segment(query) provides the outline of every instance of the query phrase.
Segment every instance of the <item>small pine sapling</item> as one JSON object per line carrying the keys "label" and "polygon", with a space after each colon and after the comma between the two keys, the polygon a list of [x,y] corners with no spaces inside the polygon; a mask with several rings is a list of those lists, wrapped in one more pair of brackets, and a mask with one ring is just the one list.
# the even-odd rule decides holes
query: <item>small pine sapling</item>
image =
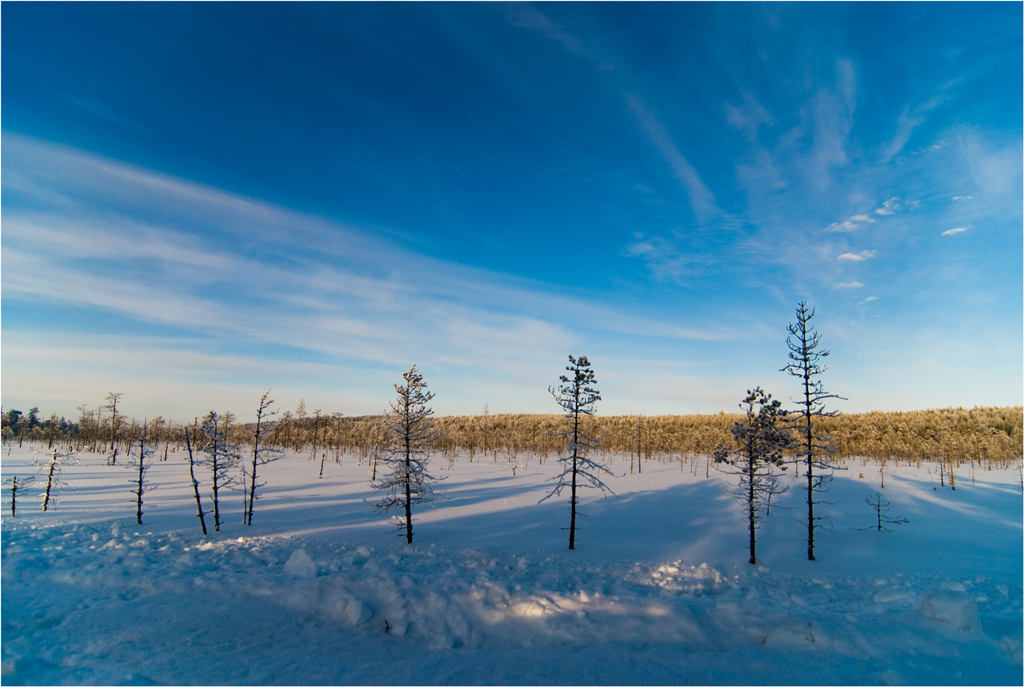
{"label": "small pine sapling", "polygon": [[261,433],[268,418],[274,415],[278,411],[270,411],[270,406],[275,402],[268,398],[270,391],[269,389],[261,397],[257,412],[257,420],[254,432],[253,451],[248,488],[247,509],[244,524],[251,527],[254,504],[259,495],[258,489],[266,484],[263,482],[257,482],[257,476],[258,469],[265,465],[282,457],[284,450],[267,447],[261,443]]}
{"label": "small pine sapling", "polygon": [[771,396],[758,387],[752,391],[748,390],[747,396],[739,406],[745,408],[746,420],[732,424],[730,430],[738,447],[731,450],[719,443],[713,454],[714,463],[731,466],[727,472],[738,477],[737,491],[735,495],[746,511],[749,531],[749,564],[756,564],[756,530],[760,528],[760,522],[769,512],[772,497],[787,491],[789,487],[780,487],[775,469],[785,470],[783,451],[792,446],[792,439],[787,430],[779,425],[787,415],[778,400],[772,400]]}
{"label": "small pine sapling", "polygon": [[132,492],[136,497],[136,508],[137,524],[142,525],[142,511],[144,493],[156,488],[146,482],[146,476],[151,466],[149,460],[155,452],[147,443],[147,423],[143,422],[142,431],[136,455],[132,455],[131,448],[128,452],[129,460],[127,465],[136,474],[131,483],[136,489]]}
{"label": "small pine sapling", "polygon": [[15,475],[3,482],[10,485],[11,501],[11,511],[12,517],[16,517],[16,505],[18,493],[30,487],[34,480],[34,477],[22,478]]}
{"label": "small pine sapling", "polygon": [[836,452],[830,444],[831,436],[817,430],[816,418],[837,416],[839,411],[825,411],[823,402],[829,399],[847,400],[842,397],[825,391],[819,378],[828,368],[820,361],[831,354],[826,350],[819,350],[821,337],[810,322],[816,313],[813,309],[809,311],[805,302],[800,302],[796,310],[797,321],[788,325],[787,330],[791,334],[787,338],[790,364],[780,370],[801,379],[802,395],[795,403],[801,408],[793,413],[795,417],[791,426],[800,436],[797,452],[797,461],[802,461],[806,469],[807,513],[807,560],[815,560],[815,530],[821,527],[819,523],[823,518],[815,514],[814,508],[820,494],[826,490],[835,468],[826,458]]}
{"label": "small pine sapling", "polygon": [[384,495],[374,508],[384,514],[397,510],[401,511],[404,517],[394,519],[400,532],[404,531],[407,544],[413,544],[412,504],[434,501],[439,495],[433,490],[433,483],[442,480],[427,473],[427,464],[432,444],[442,435],[433,427],[432,410],[426,405],[435,395],[427,390],[423,378],[414,364],[407,373],[403,373],[404,385],[394,384],[398,399],[392,402],[383,422],[390,439],[381,447],[375,460],[390,468],[389,474],[373,482],[373,487]]}
{"label": "small pine sapling", "polygon": [[117,411],[117,403],[123,395],[123,393],[110,392],[105,400],[109,401],[105,407],[111,411],[111,423],[110,446],[109,463],[111,466],[116,465],[118,451],[117,438],[118,430],[120,423],[120,417]]}
{"label": "small pine sapling", "polygon": [[580,356],[579,360],[569,355],[570,365],[565,368],[572,376],[560,375],[561,386],[549,387],[549,391],[566,413],[564,417],[572,423],[568,430],[558,434],[569,440],[565,456],[557,460],[564,466],[562,472],[551,479],[558,482],[550,493],[539,502],[545,501],[568,487],[570,491],[569,549],[574,551],[577,525],[578,488],[586,487],[599,489],[603,492],[614,493],[600,478],[601,473],[612,474],[606,466],[589,457],[589,452],[597,447],[600,440],[585,433],[582,424],[585,418],[593,414],[595,403],[601,399],[600,392],[590,386],[596,383],[595,375],[586,356]]}
{"label": "small pine sapling", "polygon": [[891,530],[884,525],[891,524],[896,525],[909,523],[908,519],[901,516],[892,517],[887,514],[891,506],[889,501],[885,500],[880,492],[876,492],[874,496],[865,499],[875,512],[876,518],[876,525],[866,528],[858,528],[862,531],[876,529],[880,532],[891,532]]}
{"label": "small pine sapling", "polygon": [[240,457],[236,446],[228,442],[224,421],[212,410],[204,419],[201,431],[205,438],[205,443],[202,450],[206,455],[204,463],[210,467],[211,473],[211,484],[214,519],[214,529],[219,532],[221,522],[220,515],[220,501],[221,491],[235,486],[236,482],[230,471],[238,465]]}
{"label": "small pine sapling", "polygon": [[59,501],[58,495],[67,485],[62,478],[62,473],[65,466],[79,462],[72,449],[64,452],[55,449],[44,454],[47,458],[38,458],[32,462],[39,467],[41,474],[45,475],[46,486],[40,497],[42,501],[42,509],[45,513],[51,506],[56,509]]}

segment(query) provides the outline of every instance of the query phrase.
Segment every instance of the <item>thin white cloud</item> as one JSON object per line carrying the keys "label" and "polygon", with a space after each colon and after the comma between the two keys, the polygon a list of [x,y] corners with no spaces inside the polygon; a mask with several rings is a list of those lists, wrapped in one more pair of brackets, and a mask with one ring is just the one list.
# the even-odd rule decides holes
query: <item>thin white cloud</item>
{"label": "thin white cloud", "polygon": [[869,216],[864,214],[859,214],[850,217],[850,218],[841,222],[835,222],[828,226],[824,231],[831,232],[850,232],[855,231],[863,227],[864,225],[873,223],[876,221]]}
{"label": "thin white cloud", "polygon": [[119,115],[104,105],[93,100],[72,95],[63,95],[65,99],[76,107],[95,116],[122,126],[144,132],[148,132],[148,129]]}
{"label": "thin white cloud", "polygon": [[864,250],[857,253],[848,252],[839,256],[837,260],[844,261],[853,261],[857,262],[866,260],[875,257],[877,251],[871,250]]}
{"label": "thin white cloud", "polygon": [[[684,327],[560,292],[547,285],[425,257],[327,221],[95,157],[19,138],[16,145],[5,149],[4,176],[19,175],[18,199],[46,211],[29,211],[5,197],[3,240],[3,287],[5,300],[44,306],[55,304],[102,314],[124,331],[174,331],[185,349],[200,340],[226,358],[241,356],[263,361],[268,375],[278,368],[279,350],[291,359],[325,361],[342,369],[381,369],[416,363],[465,380],[489,369],[514,387],[584,343],[622,335],[677,342],[737,340],[744,332],[720,321]],[[19,364],[5,329],[4,391],[31,374],[14,374]],[[638,237],[633,253],[652,260],[670,246]],[[236,372],[222,365],[225,376],[259,378],[258,365],[245,364]],[[145,377],[150,373],[126,359],[118,374]],[[678,264],[662,263],[666,274],[684,274],[683,257],[676,253]],[[114,361],[122,355],[115,336],[105,353]],[[37,162],[47,158],[61,162],[50,170]]]}
{"label": "thin white cloud", "polygon": [[704,222],[721,213],[713,195],[704,183],[696,170],[682,154],[664,125],[638,96],[633,95],[628,98],[629,106],[645,131],[677,179],[682,184],[688,195],[691,207],[699,222]]}
{"label": "thin white cloud", "polygon": [[875,210],[875,214],[886,216],[894,214],[900,207],[900,199],[897,197],[893,197],[883,203],[882,207]]}
{"label": "thin white cloud", "polygon": [[845,289],[850,289],[861,288],[865,285],[863,283],[854,281],[855,282],[842,282],[835,285],[836,288]]}
{"label": "thin white cloud", "polygon": [[832,169],[848,165],[849,157],[846,150],[850,133],[853,127],[853,115],[856,105],[856,76],[852,61],[840,58],[836,63],[836,82],[831,90],[823,88],[813,97],[811,105],[814,127],[812,181],[820,187],[830,186]]}
{"label": "thin white cloud", "polygon": [[725,107],[726,111],[726,121],[734,128],[740,132],[751,141],[756,140],[759,127],[763,125],[774,125],[774,119],[751,92],[744,90],[742,94],[744,103],[738,107],[727,103]]}
{"label": "thin white cloud", "polygon": [[967,227],[957,227],[943,232],[941,236],[950,236],[962,233],[967,231]]}
{"label": "thin white cloud", "polygon": [[879,299],[875,296],[870,296],[861,301],[861,304],[864,304],[872,302]]}

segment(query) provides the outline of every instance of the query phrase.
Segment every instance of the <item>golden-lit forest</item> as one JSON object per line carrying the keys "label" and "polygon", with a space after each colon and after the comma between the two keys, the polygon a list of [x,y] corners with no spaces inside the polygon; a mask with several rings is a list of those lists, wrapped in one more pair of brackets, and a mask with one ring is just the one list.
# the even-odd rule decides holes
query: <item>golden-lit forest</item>
{"label": "golden-lit forest", "polygon": [[[1020,407],[951,408],[903,412],[870,412],[818,418],[817,426],[831,436],[837,462],[857,458],[902,462],[932,461],[953,464],[977,463],[1004,466],[1024,456],[1024,408]],[[691,459],[710,454],[717,444],[731,442],[729,427],[743,416],[721,413],[712,415],[614,416],[588,418],[588,432],[600,440],[599,451],[649,460]],[[557,455],[565,446],[563,417],[556,414],[488,414],[473,416],[438,417],[434,421],[442,434],[433,447],[446,458],[457,455],[505,457]],[[268,444],[319,457],[324,454],[334,461],[346,453],[366,457],[385,440],[380,416],[346,417],[338,413],[306,412],[302,403],[295,412],[286,411],[276,416],[267,434]],[[73,424],[55,416],[42,422],[35,412],[10,411],[3,415],[3,442],[38,442],[100,453],[115,445],[127,449],[141,433],[142,423],[119,414],[110,404],[94,411],[83,407],[79,420]],[[173,452],[184,443],[184,425],[171,425],[160,417],[146,421],[147,442]],[[252,426],[227,412],[221,417],[233,442],[251,444]]]}

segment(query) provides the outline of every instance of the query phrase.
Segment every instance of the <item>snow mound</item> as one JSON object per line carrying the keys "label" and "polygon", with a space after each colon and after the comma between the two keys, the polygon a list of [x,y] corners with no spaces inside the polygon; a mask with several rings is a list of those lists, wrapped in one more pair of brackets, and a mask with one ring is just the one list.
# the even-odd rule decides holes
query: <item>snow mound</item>
{"label": "snow mound", "polygon": [[922,594],[920,608],[921,613],[930,618],[953,626],[962,632],[967,632],[980,630],[980,623],[977,600],[965,592],[941,589],[927,589]]}
{"label": "snow mound", "polygon": [[304,549],[300,548],[292,553],[284,567],[285,573],[298,579],[314,579],[317,575],[317,565]]}

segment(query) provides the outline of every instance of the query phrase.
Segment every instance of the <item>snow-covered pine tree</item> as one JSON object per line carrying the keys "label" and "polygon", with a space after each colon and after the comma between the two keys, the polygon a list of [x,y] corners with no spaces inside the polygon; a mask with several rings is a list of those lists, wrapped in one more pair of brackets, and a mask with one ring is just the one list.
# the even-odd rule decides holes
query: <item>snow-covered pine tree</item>
{"label": "snow-covered pine tree", "polygon": [[388,440],[379,450],[379,455],[374,459],[381,463],[387,474],[371,485],[384,495],[374,508],[385,514],[398,510],[402,512],[404,518],[397,518],[400,531],[404,530],[407,544],[413,543],[412,504],[434,501],[438,496],[432,485],[441,479],[427,473],[427,464],[431,446],[441,435],[433,426],[432,417],[433,411],[426,405],[435,395],[427,390],[423,378],[414,364],[407,373],[403,373],[404,385],[394,384],[398,399],[390,403],[390,410],[385,416],[383,423],[389,435]]}
{"label": "snow-covered pine tree", "polygon": [[593,414],[596,401],[601,400],[600,392],[590,386],[596,383],[595,375],[586,356],[580,356],[579,360],[569,355],[570,365],[565,368],[573,376],[560,375],[561,386],[549,387],[549,391],[566,413],[565,417],[570,421],[570,429],[558,435],[568,438],[567,454],[557,461],[563,465],[563,471],[551,479],[558,483],[541,502],[561,493],[564,488],[570,488],[570,502],[569,549],[575,549],[577,509],[577,489],[582,487],[597,488],[604,492],[613,493],[599,477],[600,473],[612,474],[607,467],[588,456],[589,451],[597,447],[599,440],[585,433],[582,424],[584,417]]}
{"label": "snow-covered pine tree", "polygon": [[220,525],[220,511],[219,506],[221,490],[235,486],[235,477],[229,473],[240,462],[240,455],[236,446],[228,442],[225,424],[215,411],[211,411],[204,419],[201,430],[205,438],[205,443],[202,450],[207,455],[203,462],[210,467],[211,471],[214,524],[215,531],[219,531]]}
{"label": "snow-covered pine tree", "polygon": [[42,502],[42,510],[47,512],[52,505],[56,509],[58,502],[58,494],[67,484],[63,481],[62,473],[65,466],[79,462],[73,450],[62,451],[54,449],[43,454],[45,458],[34,459],[33,463],[38,467],[41,474],[45,475],[46,487],[40,495]]}
{"label": "snow-covered pine tree", "polygon": [[788,431],[780,425],[787,413],[781,407],[781,403],[759,387],[749,391],[739,407],[745,408],[746,420],[734,424],[729,428],[736,442],[736,449],[729,449],[719,443],[713,454],[715,463],[731,466],[725,471],[738,477],[737,491],[735,495],[746,511],[749,530],[749,563],[756,564],[756,531],[772,498],[789,489],[779,485],[775,468],[785,469],[783,451],[792,445],[792,439]]}
{"label": "snow-covered pine tree", "polygon": [[832,437],[824,433],[816,431],[815,420],[820,417],[832,417],[838,415],[838,411],[825,411],[823,402],[828,399],[847,400],[842,397],[825,391],[819,377],[828,369],[821,361],[831,353],[820,348],[820,335],[810,323],[815,314],[815,310],[808,311],[806,302],[800,302],[796,309],[797,322],[788,325],[787,345],[791,362],[781,370],[800,379],[802,386],[802,396],[794,402],[801,408],[793,413],[795,417],[790,426],[801,435],[796,457],[806,468],[808,560],[815,560],[814,549],[814,531],[820,527],[818,521],[824,519],[814,513],[817,494],[824,492],[835,468],[827,458],[836,451],[829,443]]}
{"label": "snow-covered pine tree", "polygon": [[277,413],[269,410],[274,401],[268,398],[270,391],[269,389],[261,397],[257,413],[257,420],[254,432],[253,451],[250,473],[247,477],[249,481],[246,513],[244,524],[251,526],[254,502],[258,497],[258,489],[266,484],[257,481],[257,472],[259,468],[282,457],[284,450],[261,445],[261,433],[268,418]]}

